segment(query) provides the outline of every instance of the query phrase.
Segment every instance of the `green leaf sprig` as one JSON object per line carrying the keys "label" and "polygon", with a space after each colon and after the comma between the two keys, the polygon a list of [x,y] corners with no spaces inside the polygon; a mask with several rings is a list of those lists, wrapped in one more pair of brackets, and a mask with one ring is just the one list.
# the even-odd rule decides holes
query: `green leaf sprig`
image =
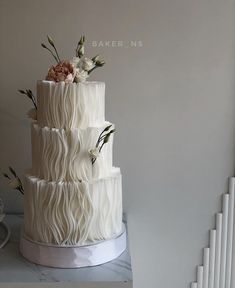
{"label": "green leaf sprig", "polygon": [[25,89],[27,90],[18,90],[18,92],[20,92],[22,94],[26,95],[32,102],[36,110],[37,110],[36,98],[35,97],[33,93],[30,89]]}
{"label": "green leaf sprig", "polygon": [[[57,63],[59,63],[61,61],[56,47],[52,38],[48,35],[47,34],[47,39],[49,44],[50,44],[53,49],[51,49],[48,47],[43,43],[41,43],[41,46],[45,49],[49,51]],[[54,53],[53,51],[54,49]]]}
{"label": "green leaf sprig", "polygon": [[[112,133],[113,134],[115,131],[115,129],[111,129],[112,125],[113,124],[109,125],[100,133],[100,134],[96,143],[96,148],[99,148],[99,153],[100,153],[103,147],[106,143],[108,143],[109,140]],[[92,158],[92,164],[94,164],[97,158]]]}
{"label": "green leaf sprig", "polygon": [[22,183],[19,177],[16,173],[14,169],[10,166],[9,165],[9,169],[10,173],[14,176],[13,177],[12,179],[7,173],[2,173],[4,177],[8,179],[9,181],[10,179],[9,186],[12,187],[14,189],[18,190],[22,195],[24,195],[24,191]]}

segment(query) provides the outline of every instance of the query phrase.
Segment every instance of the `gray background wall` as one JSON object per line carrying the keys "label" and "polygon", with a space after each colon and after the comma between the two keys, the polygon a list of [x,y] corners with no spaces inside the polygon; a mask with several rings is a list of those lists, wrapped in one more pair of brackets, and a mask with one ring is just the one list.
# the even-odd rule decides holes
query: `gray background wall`
{"label": "gray background wall", "polygon": [[[189,281],[194,280],[195,265],[201,263],[201,248],[207,244],[208,236],[207,230],[213,226],[214,222],[213,214],[220,209],[220,196],[227,188],[227,178],[234,174],[235,122],[235,52],[234,46],[235,30],[234,19],[235,5],[234,1],[186,0],[164,0],[150,1],[132,0],[68,1],[0,0],[0,56],[1,70],[0,85],[1,89],[0,118],[1,139],[0,144],[0,169],[4,171],[10,163],[21,175],[25,168],[30,166],[30,137],[29,122],[25,115],[31,104],[15,90],[30,88],[35,91],[35,80],[44,78],[49,65],[53,63],[52,58],[40,47],[40,43],[45,40],[46,34],[52,35],[62,56],[67,59],[73,55],[77,40],[83,32],[87,37],[87,55],[102,54],[107,62],[106,66],[93,74],[92,79],[106,81],[106,118],[116,124],[118,131],[116,135],[114,149],[115,163],[122,168],[124,182],[123,186],[124,208],[128,215],[135,287],[176,287],[187,287]],[[0,180],[0,195],[4,200],[8,212],[22,212],[22,196],[8,189],[5,179]],[[117,40],[124,41],[124,47],[114,47],[110,46],[94,48],[91,41]],[[130,41],[142,41],[143,46],[131,47]]]}

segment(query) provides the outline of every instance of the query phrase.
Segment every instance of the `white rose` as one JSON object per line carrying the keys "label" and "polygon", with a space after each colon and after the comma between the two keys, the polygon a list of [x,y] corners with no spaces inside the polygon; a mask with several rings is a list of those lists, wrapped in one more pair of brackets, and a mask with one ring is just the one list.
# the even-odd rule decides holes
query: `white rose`
{"label": "white rose", "polygon": [[81,82],[85,82],[86,80],[89,76],[87,72],[87,71],[82,70],[78,69],[77,68],[76,73],[75,79],[77,83]]}
{"label": "white rose", "polygon": [[37,112],[35,108],[33,108],[29,110],[27,114],[29,118],[34,119],[32,120],[37,120]]}
{"label": "white rose", "polygon": [[17,178],[13,178],[15,179],[10,180],[8,184],[12,189],[16,189],[20,187],[21,185],[21,183],[19,179]]}
{"label": "white rose", "polygon": [[99,155],[99,148],[97,147],[89,150],[89,154],[90,154],[92,158],[97,158]]}
{"label": "white rose", "polygon": [[70,62],[75,66],[73,67],[77,68],[80,61],[80,58],[78,57],[73,57],[72,61]]}
{"label": "white rose", "polygon": [[94,62],[90,59],[89,58],[85,58],[81,60],[81,68],[86,71],[89,71],[95,67],[95,66]]}

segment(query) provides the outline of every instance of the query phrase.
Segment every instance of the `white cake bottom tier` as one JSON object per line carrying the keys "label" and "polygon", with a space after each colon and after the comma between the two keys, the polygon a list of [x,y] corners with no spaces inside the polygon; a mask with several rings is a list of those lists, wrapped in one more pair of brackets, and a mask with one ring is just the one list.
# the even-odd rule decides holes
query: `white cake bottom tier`
{"label": "white cake bottom tier", "polygon": [[42,179],[49,181],[77,181],[81,180],[88,181],[109,176],[111,172],[113,164],[113,133],[111,136],[107,144],[104,145],[95,163],[92,166],[91,157],[88,150],[95,148],[96,143],[101,132],[111,123],[105,121],[101,127],[91,127],[84,129],[73,129],[69,130],[50,128],[46,127],[42,128],[36,124],[32,124],[31,129],[32,157],[32,174]]}
{"label": "white cake bottom tier", "polygon": [[38,81],[37,86],[37,118],[40,126],[45,127],[43,126],[68,129],[75,128],[86,128],[91,126],[100,125],[105,121],[105,83],[101,82],[95,82],[73,83],[67,84],[63,82],[42,81]]}
{"label": "white cake bottom tier", "polygon": [[82,245],[99,240],[109,239],[119,234],[122,228],[122,188],[120,168],[113,168],[112,176],[94,181],[88,182],[49,182],[26,174],[24,188],[25,192],[24,203],[24,233],[28,238],[39,242],[63,245]]}

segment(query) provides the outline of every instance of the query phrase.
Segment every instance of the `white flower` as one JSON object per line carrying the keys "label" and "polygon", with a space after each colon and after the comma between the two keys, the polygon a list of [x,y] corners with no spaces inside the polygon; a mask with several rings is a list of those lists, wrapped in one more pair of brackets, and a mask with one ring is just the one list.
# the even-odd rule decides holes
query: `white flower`
{"label": "white flower", "polygon": [[89,76],[87,72],[87,71],[82,70],[78,69],[76,69],[75,81],[78,83],[81,82],[85,82],[86,80]]}
{"label": "white flower", "polygon": [[20,187],[21,185],[21,183],[19,179],[17,178],[13,178],[15,179],[10,180],[8,184],[12,189],[16,189]]}
{"label": "white flower", "polygon": [[2,222],[5,216],[3,212],[3,209],[4,207],[2,199],[0,197],[0,222]]}
{"label": "white flower", "polygon": [[37,112],[35,108],[33,108],[29,110],[27,114],[29,118],[34,119],[32,120],[37,120]]}
{"label": "white flower", "polygon": [[77,68],[80,61],[80,58],[78,57],[73,57],[72,61],[70,62],[75,66],[73,67]]}
{"label": "white flower", "polygon": [[91,150],[90,148],[89,153],[91,157],[96,159],[99,155],[99,148],[97,147],[92,149]]}
{"label": "white flower", "polygon": [[89,71],[95,67],[95,65],[93,61],[91,59],[87,58],[83,58],[79,64],[80,65],[81,63],[81,66],[80,66],[83,70],[88,71]]}

